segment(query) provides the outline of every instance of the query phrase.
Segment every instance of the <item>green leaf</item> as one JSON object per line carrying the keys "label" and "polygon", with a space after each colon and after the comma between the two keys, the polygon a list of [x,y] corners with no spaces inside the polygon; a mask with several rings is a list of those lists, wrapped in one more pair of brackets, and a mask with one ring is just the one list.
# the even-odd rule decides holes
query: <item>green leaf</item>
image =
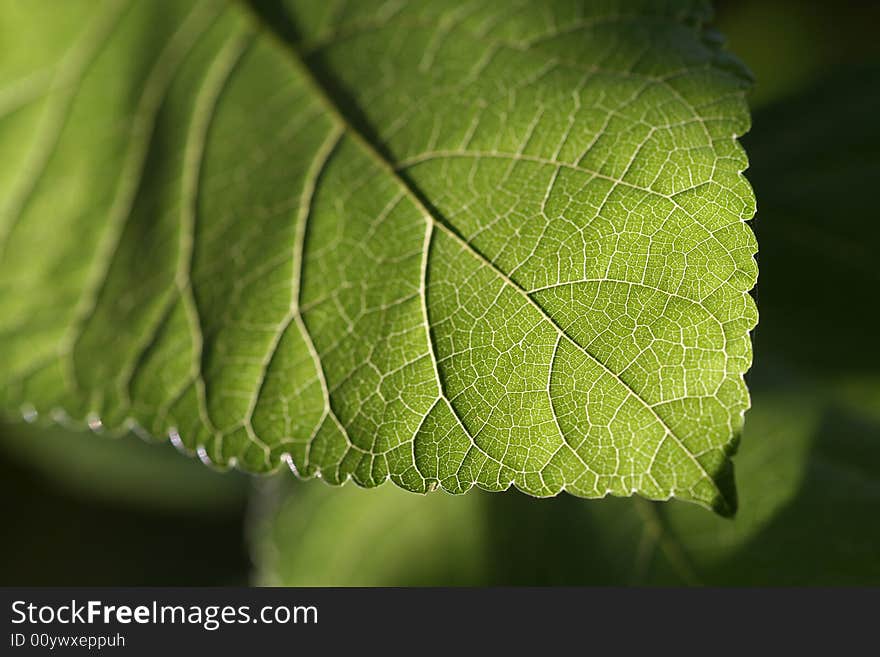
{"label": "green leaf", "polygon": [[[551,584],[862,585],[880,584],[880,499],[880,347],[876,337],[878,306],[865,301],[876,296],[878,276],[873,250],[880,239],[874,183],[880,173],[880,132],[874,127],[880,111],[880,65],[835,75],[808,93],[757,113],[748,146],[755,162],[750,176],[762,201],[756,227],[762,245],[761,322],[755,344],[761,355],[749,376],[754,402],[736,461],[741,507],[735,519],[722,519],[685,504],[651,504],[641,500],[609,500],[587,504],[573,499],[531,500],[521,495],[469,496],[454,500],[456,517],[426,501],[416,522],[443,528],[443,537],[426,537],[418,545],[396,539],[415,518],[392,523],[397,501],[379,501],[365,493],[347,502],[346,515],[370,514],[373,525],[390,525],[385,541],[368,543],[380,553],[369,556],[396,564],[393,572],[374,569],[366,561],[353,577],[353,552],[344,547],[370,540],[362,526],[348,522],[328,504],[315,501],[329,492],[289,484],[286,494],[264,498],[262,530],[254,534],[260,579],[283,584],[308,581],[329,585],[345,585],[367,580],[377,584],[442,583],[447,568],[474,567],[451,548],[466,536],[478,543],[469,558],[479,569],[456,571],[469,584]],[[322,551],[332,568],[304,562],[298,555]],[[422,565],[423,554],[453,555],[445,562]]]}
{"label": "green leaf", "polygon": [[268,3],[253,11],[225,3],[88,2],[68,2],[56,18],[55,3],[9,3],[4,28],[16,35],[3,59],[0,146],[7,164],[0,179],[0,349],[2,406],[32,415],[83,420],[93,427],[136,428],[171,439],[211,463],[265,473],[286,461],[302,475],[374,486],[388,479],[411,491],[518,488],[534,495],[679,497],[732,514],[736,501],[729,458],[750,400],[742,376],[750,365],[756,242],[748,225],[755,206],[737,136],[748,129],[747,75],[703,28],[709,14],[703,2],[536,2],[514,7],[491,2]]}
{"label": "green leaf", "polygon": [[484,522],[487,495],[475,492],[464,496],[439,494],[422,497],[388,486],[368,491],[350,485],[338,490],[315,483],[291,485],[289,477],[271,479],[261,485],[252,505],[257,511],[252,528],[253,555],[260,569],[256,576],[259,585],[308,586],[336,585],[352,586],[417,585],[431,586],[475,585],[484,582],[490,558],[487,548],[488,532]]}

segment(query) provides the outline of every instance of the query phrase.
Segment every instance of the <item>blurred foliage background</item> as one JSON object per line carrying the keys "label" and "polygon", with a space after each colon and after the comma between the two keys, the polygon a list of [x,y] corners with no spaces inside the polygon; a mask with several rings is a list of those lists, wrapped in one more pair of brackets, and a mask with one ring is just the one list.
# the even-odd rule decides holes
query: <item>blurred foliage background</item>
{"label": "blurred foliage background", "polygon": [[0,585],[88,584],[173,585],[272,584],[310,585],[505,584],[879,584],[880,580],[880,350],[876,336],[880,219],[874,193],[880,169],[880,50],[873,31],[880,22],[880,5],[873,3],[764,0],[718,2],[716,27],[755,74],[753,131],[742,140],[752,161],[748,175],[759,201],[754,227],[760,243],[759,326],[755,336],[755,365],[748,378],[754,400],[736,461],[741,511],[730,521],[691,505],[614,499],[592,502],[566,497],[538,501],[517,493],[416,496],[387,486],[371,491],[296,481],[288,472],[259,482],[237,473],[219,474],[176,453],[169,444],[151,445],[133,436],[119,439],[22,424],[0,425],[0,483],[5,532],[0,547]]}

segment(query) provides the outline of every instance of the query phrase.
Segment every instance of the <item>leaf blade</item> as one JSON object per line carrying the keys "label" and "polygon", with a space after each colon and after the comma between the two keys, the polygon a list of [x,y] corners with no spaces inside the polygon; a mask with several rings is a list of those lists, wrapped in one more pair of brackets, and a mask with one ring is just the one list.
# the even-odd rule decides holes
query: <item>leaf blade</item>
{"label": "leaf blade", "polygon": [[[261,472],[291,461],[302,474],[374,486],[389,478],[411,490],[517,487],[534,494],[679,496],[732,514],[735,502],[728,457],[749,399],[741,376],[752,360],[748,332],[757,320],[748,291],[754,283],[754,237],[744,222],[754,210],[742,151],[730,136],[747,129],[743,76],[701,39],[702,9],[636,7],[629,13],[579,17],[568,3],[494,15],[487,4],[407,6],[364,25],[353,15],[317,18],[311,5],[289,4],[291,26],[331,21],[302,31],[312,39],[283,45],[248,26],[236,8],[221,11],[176,72],[158,106],[144,167],[159,164],[175,173],[152,187],[120,176],[121,189],[133,188],[133,215],[103,238],[129,251],[111,251],[92,313],[75,313],[73,347],[6,397],[23,404],[38,398],[109,425],[134,422],[183,442],[206,460]],[[156,197],[162,225],[150,244],[162,250],[161,281],[137,287],[139,240]],[[103,351],[108,326],[125,327],[117,354]],[[185,135],[162,125],[184,117]]]}

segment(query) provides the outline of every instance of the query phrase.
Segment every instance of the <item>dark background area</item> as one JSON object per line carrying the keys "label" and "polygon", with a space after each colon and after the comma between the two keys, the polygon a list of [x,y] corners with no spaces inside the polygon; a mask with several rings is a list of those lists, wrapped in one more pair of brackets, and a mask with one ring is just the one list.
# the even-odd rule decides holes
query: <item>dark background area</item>
{"label": "dark background area", "polygon": [[[242,585],[247,583],[249,568],[242,529],[244,498],[231,499],[223,509],[177,508],[134,503],[124,498],[117,499],[77,489],[47,472],[38,472],[4,452],[0,465],[0,495],[4,500],[5,537],[0,548],[0,581],[4,585],[160,585]],[[102,436],[71,436],[76,440],[112,440]],[[156,485],[162,485],[162,472],[156,468]]]}

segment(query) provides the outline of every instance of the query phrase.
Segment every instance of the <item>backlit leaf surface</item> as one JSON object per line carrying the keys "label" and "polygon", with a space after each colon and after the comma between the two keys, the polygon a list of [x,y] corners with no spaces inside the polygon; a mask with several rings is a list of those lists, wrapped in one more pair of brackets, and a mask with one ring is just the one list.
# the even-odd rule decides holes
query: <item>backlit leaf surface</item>
{"label": "backlit leaf surface", "polygon": [[388,479],[411,491],[518,488],[534,495],[681,497],[730,514],[736,505],[729,458],[750,400],[742,376],[750,364],[756,241],[747,224],[755,209],[737,136],[747,130],[746,75],[704,27],[709,11],[697,2],[291,2],[257,7],[215,2],[89,2],[5,2],[0,101],[0,318],[3,406],[25,414],[167,435],[208,462],[264,473],[286,461],[304,475],[374,486]]}

